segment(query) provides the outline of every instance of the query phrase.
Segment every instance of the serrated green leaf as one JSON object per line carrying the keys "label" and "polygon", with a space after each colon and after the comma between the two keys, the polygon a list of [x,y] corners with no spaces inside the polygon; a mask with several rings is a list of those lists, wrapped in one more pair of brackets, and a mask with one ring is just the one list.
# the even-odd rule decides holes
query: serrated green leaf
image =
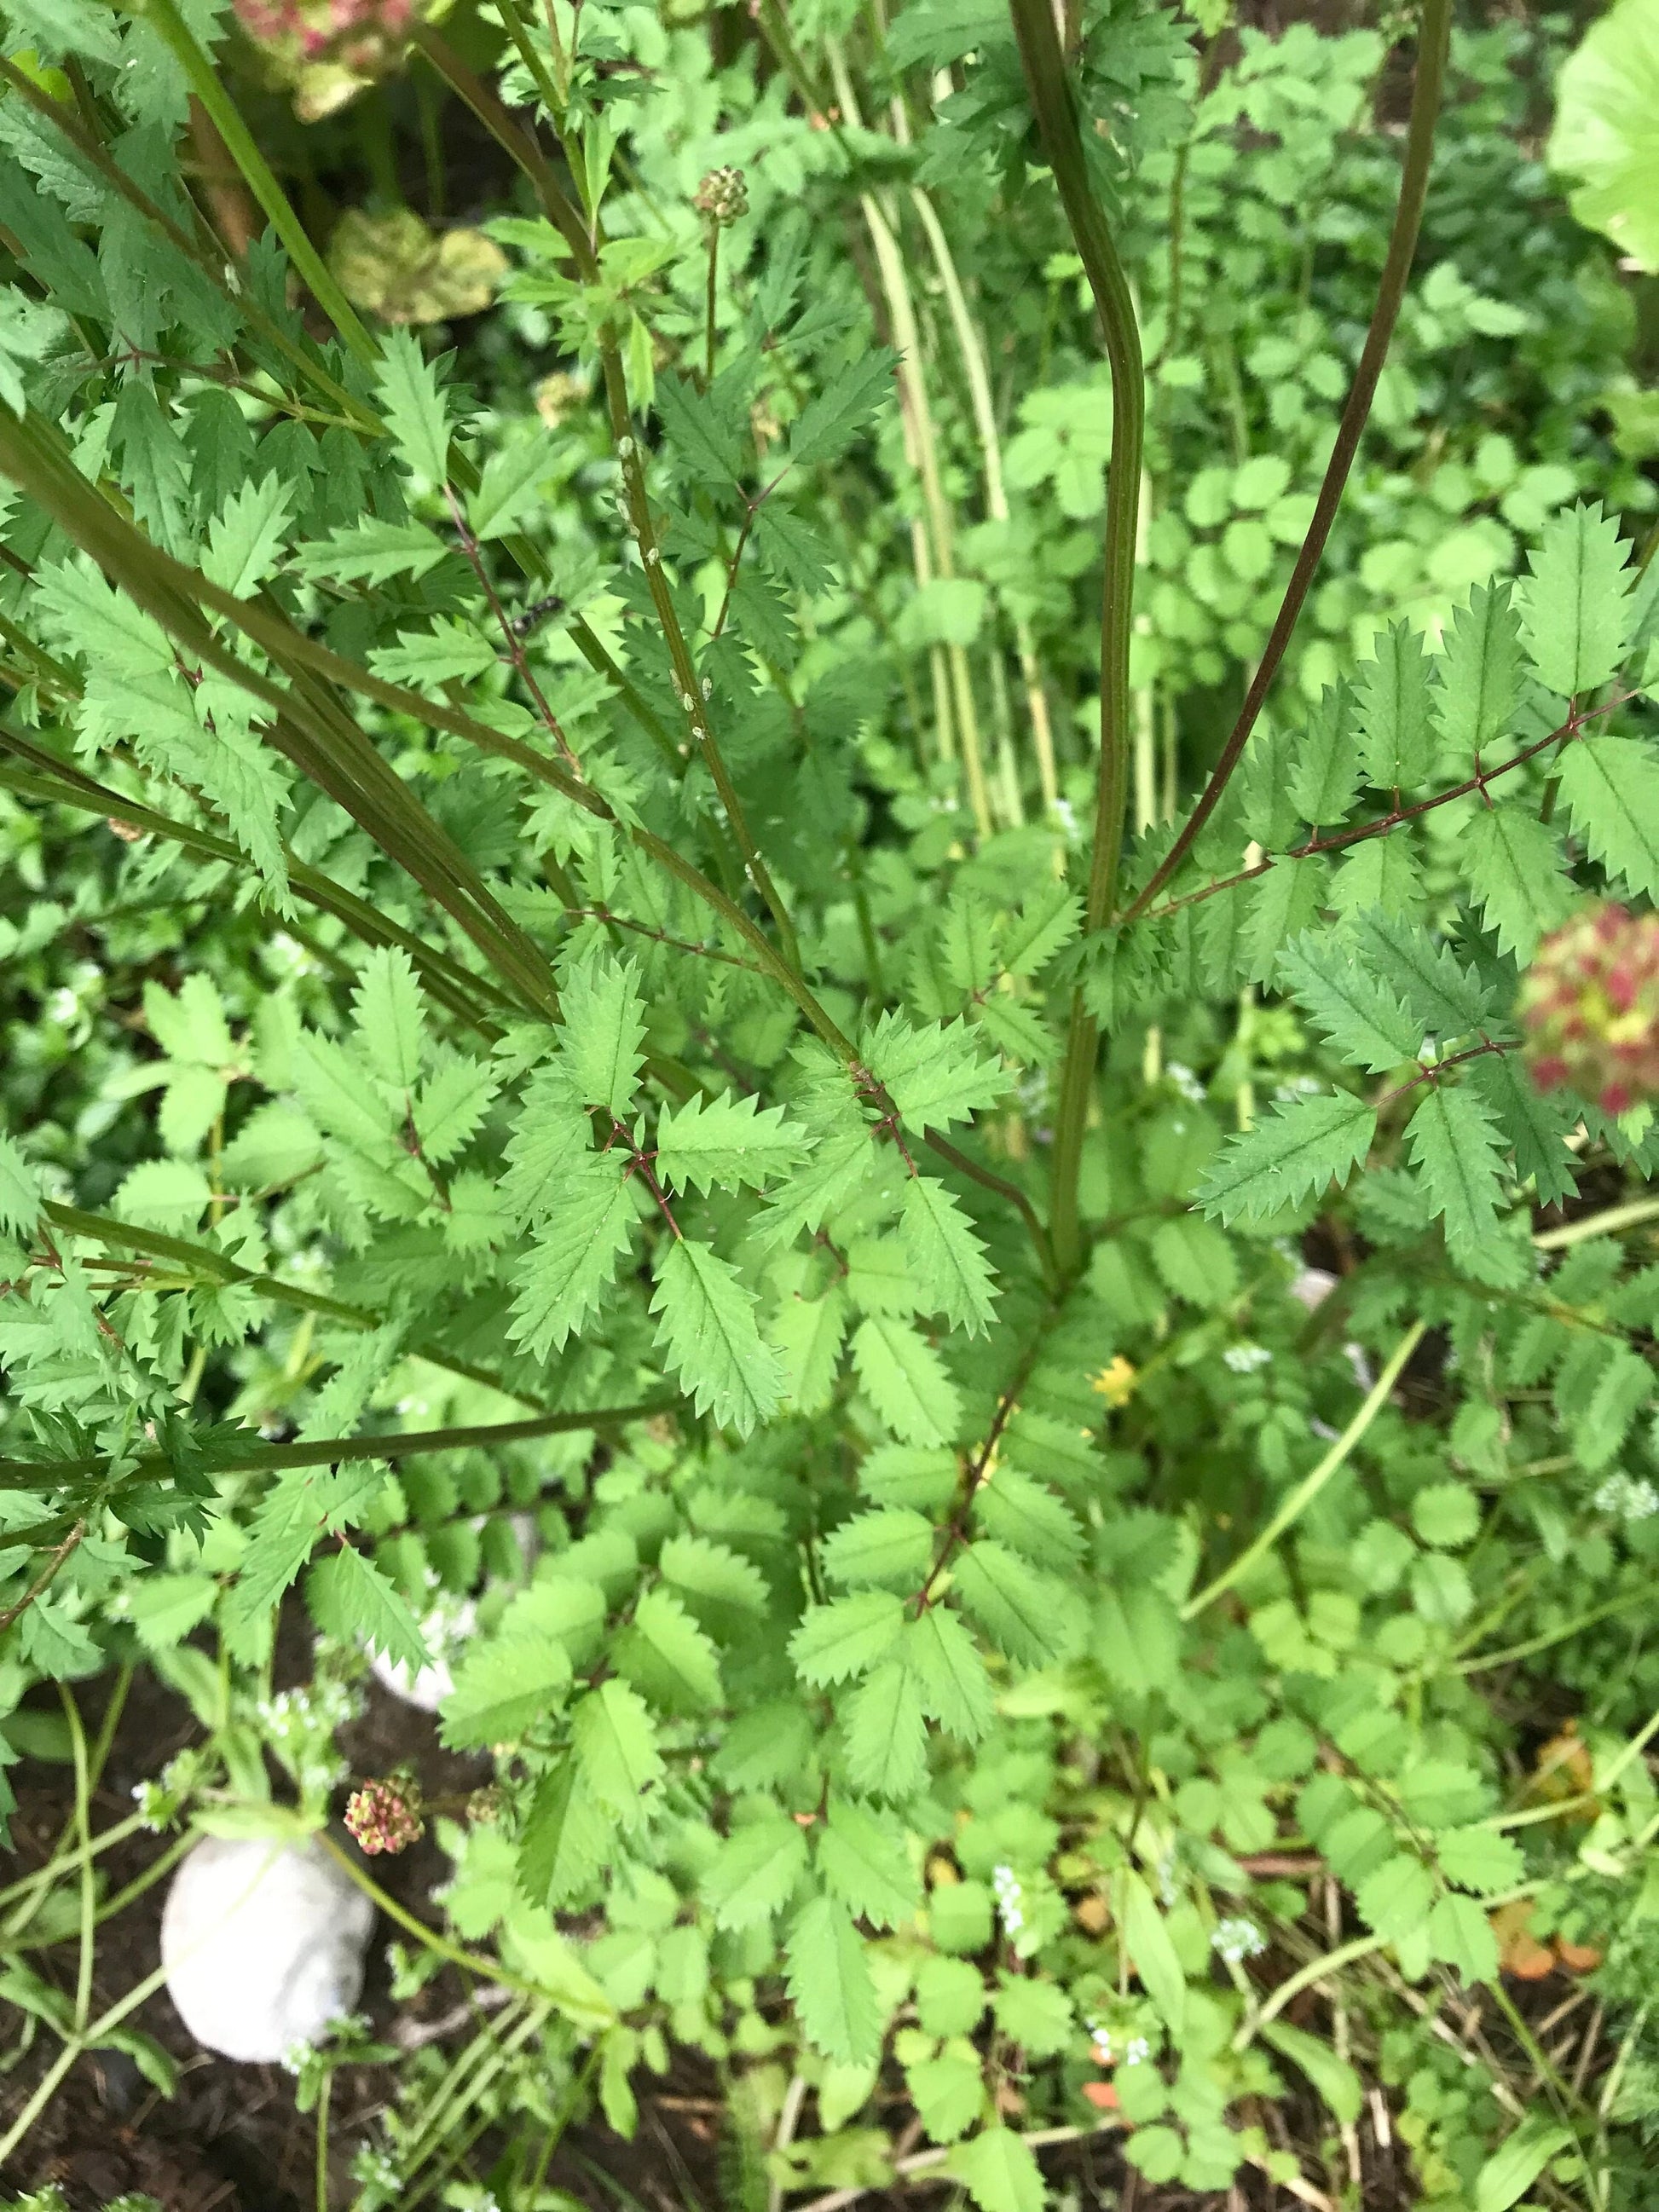
{"label": "serrated green leaf", "polygon": [[202,570],[210,580],[237,598],[251,598],[277,565],[291,511],[292,489],[274,473],[245,483],[230,497],[209,526],[207,546],[202,560]]}
{"label": "serrated green leaf", "polygon": [[817,1864],[825,1886],[856,1917],[883,1929],[896,1928],[912,1920],[921,1905],[921,1883],[911,1861],[903,1825],[837,1793],[831,1796],[825,1826],[817,1841]]}
{"label": "serrated green leaf", "polygon": [[701,1889],[720,1929],[742,1929],[768,1919],[787,1903],[808,1863],[808,1846],[801,1828],[785,1814],[769,1809],[761,1818],[735,1829],[702,1878]]}
{"label": "serrated green leaf", "polygon": [[1431,1876],[1416,1856],[1398,1851],[1358,1883],[1355,1899],[1362,1917],[1375,1933],[1388,1942],[1414,1936],[1422,1929],[1435,1901],[1435,1887]]}
{"label": "serrated green leaf", "polygon": [[451,1750],[486,1747],[498,1741],[515,1740],[561,1706],[573,1672],[565,1646],[550,1634],[501,1635],[470,1647],[454,1670],[453,1687],[441,1706],[441,1735]]}
{"label": "serrated green leaf", "polygon": [[1440,1896],[1430,1912],[1425,1932],[1431,1957],[1451,1967],[1466,1986],[1498,1980],[1499,1967],[1498,1944],[1485,1909],[1474,1899],[1454,1893]]}
{"label": "serrated green leaf", "polygon": [[419,1079],[425,1048],[424,1002],[411,961],[401,947],[383,947],[372,953],[361,972],[354,1000],[359,1040],[365,1057],[378,1075],[398,1091],[411,1091]]}
{"label": "serrated green leaf", "polygon": [[528,1258],[520,1267],[508,1333],[535,1359],[545,1358],[550,1349],[561,1350],[570,1335],[580,1331],[596,1309],[629,1245],[635,1215],[617,1164],[590,1153],[574,1154],[567,1164],[559,1200],[538,1224]]}
{"label": "serrated green leaf", "polygon": [[936,1352],[919,1332],[901,1319],[872,1315],[861,1323],[853,1340],[854,1360],[862,1385],[881,1420],[903,1442],[930,1445],[951,1440],[960,1417],[960,1397]]}
{"label": "serrated green leaf", "polygon": [[1444,746],[1458,760],[1474,764],[1508,730],[1519,697],[1522,671],[1521,626],[1508,586],[1475,586],[1466,608],[1458,610],[1444,635],[1444,652],[1436,665],[1439,678],[1433,707]]}
{"label": "serrated green leaf", "polygon": [[0,1231],[20,1238],[28,1236],[38,1221],[42,1200],[39,1183],[31,1167],[11,1138],[0,1131]]}
{"label": "serrated green leaf", "polygon": [[574,1758],[566,1758],[539,1783],[519,1841],[519,1871],[520,1884],[531,1899],[554,1911],[587,1892],[610,1857],[615,1826],[594,1796]]}
{"label": "serrated green leaf", "polygon": [[999,1465],[978,1485],[973,1502],[974,1522],[980,1531],[999,1540],[1040,1567],[1063,1573],[1073,1569],[1085,1545],[1081,1529],[1069,1510],[1048,1488],[1011,1466]]}
{"label": "serrated green leaf", "polygon": [[847,2065],[873,2063],[880,2051],[882,2020],[862,1941],[845,1909],[828,1896],[807,1903],[791,1925],[786,1952],[787,1989],[803,2033],[813,2047],[829,2058]]}
{"label": "serrated green leaf", "polygon": [[1530,962],[1540,936],[1558,927],[1571,907],[1573,896],[1557,835],[1524,805],[1507,804],[1480,808],[1458,845],[1459,863],[1504,952],[1512,952],[1522,965]]}
{"label": "serrated green leaf", "polygon": [[856,1789],[866,1796],[902,1802],[913,1798],[927,1782],[927,1734],[919,1682],[900,1657],[882,1662],[842,1701],[841,1717],[846,1740],[848,1769]]}
{"label": "serrated green leaf", "polygon": [[1351,811],[1358,787],[1359,762],[1358,706],[1351,685],[1344,683],[1322,694],[1295,745],[1286,793],[1299,820],[1317,827],[1343,823]]}
{"label": "serrated green leaf", "polygon": [[1540,545],[1529,556],[1530,577],[1521,587],[1521,620],[1527,652],[1540,683],[1553,693],[1581,700],[1615,673],[1624,655],[1629,625],[1628,596],[1635,576],[1628,566],[1631,545],[1619,538],[1616,520],[1604,515],[1600,503],[1580,503],[1553,516],[1545,526]]}
{"label": "serrated green leaf", "polygon": [[1464,967],[1449,948],[1400,918],[1373,909],[1354,915],[1346,926],[1355,957],[1403,1000],[1423,1030],[1444,1040],[1477,1030],[1492,1017],[1492,1001],[1473,971]]}
{"label": "serrated green leaf", "polygon": [[675,1189],[748,1187],[758,1188],[789,1170],[807,1150],[803,1131],[784,1117],[782,1108],[761,1109],[755,1097],[736,1097],[728,1091],[712,1100],[699,1092],[681,1106],[664,1109],[656,1133],[659,1172]]}
{"label": "serrated green leaf", "polygon": [[658,1565],[664,1577],[692,1597],[757,1614],[765,1614],[770,1604],[765,1580],[752,1562],[725,1546],[702,1536],[678,1534],[665,1541],[659,1554]]}
{"label": "serrated green leaf", "polygon": [[460,1152],[472,1138],[495,1096],[496,1085],[491,1069],[465,1054],[447,1054],[427,1080],[422,1084],[414,1099],[410,1115],[424,1159],[441,1166]]}
{"label": "serrated green leaf", "polygon": [[1454,1255],[1463,1258],[1492,1234],[1502,1185],[1503,1161],[1494,1120],[1487,1107],[1469,1085],[1433,1085],[1413,1116],[1407,1134],[1408,1148],[1435,1214],[1443,1217],[1448,1244]]}
{"label": "serrated green leaf", "polygon": [[1001,1543],[982,1538],[957,1553],[951,1568],[954,1593],[1000,1650],[1021,1665],[1046,1666],[1069,1654],[1082,1643],[1083,1627],[1080,1604],[1070,1586],[1036,1570]]}
{"label": "serrated green leaf", "polygon": [[469,527],[477,539],[486,541],[503,536],[514,528],[558,459],[557,451],[551,438],[543,433],[517,440],[489,453],[481,471],[477,489],[468,496],[467,512]]}
{"label": "serrated green leaf", "polygon": [[1042,2177],[1033,2153],[1023,2137],[999,2124],[952,2148],[945,2169],[963,2185],[981,2212],[1042,2212],[1045,2194]]}
{"label": "serrated green leaf", "polygon": [[646,1814],[642,1800],[665,1771],[650,1715],[637,1692],[614,1678],[589,1692],[571,1710],[572,1741],[583,1773],[599,1803],[628,1826],[636,1824]]}
{"label": "serrated green leaf", "polygon": [[1358,681],[1363,759],[1367,779],[1374,788],[1384,793],[1412,790],[1427,779],[1432,765],[1433,750],[1430,715],[1429,665],[1419,635],[1403,623],[1395,623],[1376,641],[1376,658],[1360,666]]}
{"label": "serrated green leaf", "polygon": [[1659,766],[1650,747],[1633,738],[1597,735],[1578,738],[1560,757],[1560,793],[1574,827],[1595,860],[1635,891],[1651,898],[1659,896]]}
{"label": "serrated green leaf", "polygon": [[1279,980],[1347,1060],[1381,1073],[1413,1058],[1421,1042],[1421,1027],[1399,998],[1355,960],[1343,933],[1338,931],[1306,934],[1292,942],[1279,957]]}
{"label": "serrated green leaf", "polygon": [[1465,1079],[1479,1092],[1495,1117],[1503,1137],[1513,1149],[1516,1179],[1534,1182],[1538,1204],[1552,1206],[1577,1190],[1577,1163],[1566,1140],[1575,1117],[1558,1094],[1540,1094],[1516,1054],[1486,1056],[1469,1065]]}
{"label": "serrated green leaf", "polygon": [[416,338],[407,331],[393,330],[383,336],[375,383],[380,408],[402,456],[416,475],[435,485],[446,480],[451,426],[445,398]]}
{"label": "serrated green leaf", "polygon": [[905,1127],[919,1134],[964,1120],[996,1100],[1008,1086],[1009,1078],[996,1060],[981,1058],[978,1035],[965,1020],[918,1028],[896,1013],[888,1012],[865,1036],[861,1048],[864,1062],[890,1095]]}
{"label": "serrated green leaf", "polygon": [[684,377],[671,376],[658,380],[654,398],[667,447],[695,482],[714,491],[735,489],[744,463],[744,442],[737,426],[720,404],[720,386],[706,396]]}
{"label": "serrated green leaf", "polygon": [[860,1513],[841,1523],[823,1542],[819,1554],[823,1572],[831,1581],[851,1586],[873,1585],[902,1590],[916,1588],[925,1577],[931,1560],[934,1535],[933,1525],[921,1514],[902,1507],[887,1507]]}
{"label": "serrated green leaf", "polygon": [[889,347],[874,347],[863,353],[810,400],[792,429],[789,450],[790,466],[799,467],[839,458],[891,397],[898,356]]}
{"label": "serrated green leaf", "polygon": [[655,1705],[669,1714],[694,1715],[720,1705],[724,1695],[718,1656],[710,1639],[669,1592],[658,1587],[641,1594],[632,1620],[615,1646],[615,1662],[619,1673]]}
{"label": "serrated green leaf", "polygon": [[1028,896],[1001,930],[1001,962],[1005,971],[1020,978],[1032,978],[1079,933],[1083,917],[1082,902],[1064,883],[1056,883]]}
{"label": "serrated green leaf", "polygon": [[601,947],[570,969],[562,980],[561,1058],[580,1098],[620,1118],[628,1115],[635,1097],[645,1030],[645,1006],[640,993],[638,969],[631,961],[619,961]]}
{"label": "serrated green leaf", "polygon": [[945,1731],[965,1743],[975,1743],[989,1730],[994,1713],[994,1692],[983,1657],[957,1615],[942,1605],[933,1604],[905,1626],[905,1659],[916,1680],[923,1711]]}
{"label": "serrated green leaf", "polygon": [[1526,1863],[1522,1850],[1511,1837],[1477,1823],[1445,1831],[1435,1838],[1435,1850],[1445,1879],[1480,1896],[1494,1895],[1518,1886],[1525,1875]]}
{"label": "serrated green leaf", "polygon": [[786,1398],[798,1412],[809,1414],[821,1411],[830,1402],[846,1334],[848,1310],[845,1291],[837,1282],[815,1300],[792,1295],[786,1299],[771,1325],[770,1337],[784,1361]]}
{"label": "serrated green leaf", "polygon": [[672,1370],[697,1408],[744,1437],[776,1411],[782,1399],[785,1379],[782,1361],[775,1350],[761,1340],[755,1317],[756,1299],[731,1266],[706,1245],[683,1237],[675,1240],[659,1265],[652,1311],[659,1317],[656,1339]]}
{"label": "serrated green leaf", "polygon": [[1265,1219],[1334,1182],[1340,1186],[1369,1151],[1376,1129],[1376,1112],[1364,1102],[1343,1091],[1299,1097],[1277,1105],[1249,1132],[1233,1139],[1223,1151],[1199,1188],[1197,1200],[1206,1212],[1218,1215],[1224,1222]]}
{"label": "serrated green leaf", "polygon": [[799,1676],[816,1687],[827,1687],[865,1674],[881,1661],[897,1642],[903,1622],[903,1607],[898,1597],[882,1591],[868,1591],[810,1607],[790,1640],[789,1654]]}
{"label": "serrated green leaf", "polygon": [[303,577],[380,586],[401,574],[417,580],[444,559],[448,549],[426,525],[389,523],[371,516],[360,516],[352,525],[334,530],[327,538],[297,547],[292,557],[292,568]]}
{"label": "serrated green leaf", "polygon": [[389,1660],[417,1673],[429,1658],[416,1621],[397,1589],[378,1566],[349,1544],[344,1543],[314,1564],[307,1574],[306,1595],[312,1618],[324,1634],[385,1656]]}
{"label": "serrated green leaf", "polygon": [[920,1174],[908,1178],[904,1185],[902,1223],[906,1249],[931,1309],[941,1311],[968,1334],[975,1335],[988,1326],[994,1309],[994,1279],[981,1243],[953,1194],[939,1180]]}

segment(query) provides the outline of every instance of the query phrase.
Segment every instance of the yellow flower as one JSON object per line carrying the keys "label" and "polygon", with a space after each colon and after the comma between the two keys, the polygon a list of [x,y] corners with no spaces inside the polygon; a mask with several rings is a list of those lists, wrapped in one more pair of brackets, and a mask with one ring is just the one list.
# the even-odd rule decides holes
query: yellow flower
{"label": "yellow flower", "polygon": [[1123,1357],[1117,1354],[1097,1375],[1091,1378],[1090,1387],[1104,1399],[1109,1407],[1116,1410],[1127,1405],[1134,1392],[1138,1380],[1136,1369]]}

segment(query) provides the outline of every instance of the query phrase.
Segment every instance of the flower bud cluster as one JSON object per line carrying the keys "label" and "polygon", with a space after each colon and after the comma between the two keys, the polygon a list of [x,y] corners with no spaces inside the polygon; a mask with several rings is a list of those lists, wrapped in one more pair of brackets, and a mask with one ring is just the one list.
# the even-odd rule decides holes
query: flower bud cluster
{"label": "flower bud cluster", "polygon": [[420,1788],[413,1776],[404,1771],[389,1777],[364,1784],[351,1795],[344,1816],[344,1825],[366,1855],[398,1854],[420,1838],[424,1831]]}
{"label": "flower bud cluster", "polygon": [[726,228],[734,223],[747,211],[748,201],[745,179],[742,169],[725,165],[708,173],[702,178],[693,201],[697,210],[714,228]]}
{"label": "flower bud cluster", "polygon": [[1580,915],[1543,939],[1522,984],[1520,1008],[1533,1081],[1544,1091],[1566,1085],[1609,1114],[1621,1114],[1642,1101],[1659,1098],[1659,915],[1633,915],[1618,904],[1602,903]]}

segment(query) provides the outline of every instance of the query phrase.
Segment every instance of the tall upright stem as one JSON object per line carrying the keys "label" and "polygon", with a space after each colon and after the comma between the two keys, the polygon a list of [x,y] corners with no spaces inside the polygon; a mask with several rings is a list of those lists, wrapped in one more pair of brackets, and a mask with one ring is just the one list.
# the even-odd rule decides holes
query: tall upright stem
{"label": "tall upright stem", "polygon": [[[1085,902],[1085,927],[1095,933],[1110,918],[1121,859],[1132,738],[1128,674],[1137,522],[1145,429],[1145,387],[1139,337],[1127,279],[1104,216],[1090,184],[1082,139],[1049,0],[1010,0],[1012,20],[1042,141],[1101,318],[1111,377],[1114,408],[1106,520],[1100,687],[1100,750],[1091,866]],[[1077,1182],[1097,1048],[1097,1029],[1079,991],[1073,1000],[1055,1124],[1050,1219],[1055,1261],[1063,1279],[1075,1275],[1081,1259]]]}
{"label": "tall upright stem", "polygon": [[1179,869],[1218,803],[1243,751],[1291,637],[1328,538],[1369,414],[1407,286],[1419,234],[1430,170],[1435,128],[1442,102],[1449,49],[1451,0],[1424,0],[1419,37],[1419,52],[1399,200],[1377,298],[1312,519],[1275,621],[1236,724],[1195,806],[1168,854],[1125,914],[1131,920],[1144,911]]}

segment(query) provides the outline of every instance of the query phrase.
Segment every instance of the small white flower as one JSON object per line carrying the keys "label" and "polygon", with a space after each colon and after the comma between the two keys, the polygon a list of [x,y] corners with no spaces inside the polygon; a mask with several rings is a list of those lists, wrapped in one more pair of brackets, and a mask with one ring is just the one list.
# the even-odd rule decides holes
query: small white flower
{"label": "small white flower", "polygon": [[1075,844],[1079,837],[1074,806],[1065,797],[1056,797],[1053,809],[1054,815],[1068,844]]}
{"label": "small white flower", "polygon": [[1233,1373],[1243,1376],[1256,1371],[1270,1361],[1273,1354],[1267,1347],[1252,1344],[1240,1344],[1227,1348],[1223,1354],[1224,1364]]}
{"label": "small white flower", "polygon": [[704,700],[708,702],[712,696],[713,685],[711,678],[706,676],[702,680],[702,690]]}
{"label": "small white flower", "polygon": [[635,451],[635,442],[631,437],[624,435],[618,442],[617,451],[620,459],[624,461],[631,459]]}
{"label": "small white flower", "polygon": [[79,1001],[74,991],[66,987],[58,987],[51,993],[48,1006],[51,1018],[61,1026],[66,1026],[74,1020],[79,1011]]}
{"label": "small white flower", "polygon": [[647,548],[645,555],[646,562],[647,566],[654,566],[658,564],[660,557],[658,550],[654,547]]}
{"label": "small white flower", "polygon": [[1616,1472],[1607,1478],[1597,1489],[1593,1500],[1596,1510],[1627,1523],[1641,1521],[1659,1511],[1659,1490],[1646,1478],[1633,1478],[1622,1472]]}
{"label": "small white flower", "polygon": [[1218,1923],[1212,1936],[1212,1947],[1222,1959],[1230,1964],[1238,1965],[1245,1959],[1260,1955],[1266,1948],[1265,1938],[1252,1920],[1242,1916],[1224,1919]]}
{"label": "small white flower", "polygon": [[1010,1866],[1001,1865],[994,1869],[992,1879],[999,1914],[1006,1934],[1011,1937],[1018,1936],[1025,1925],[1023,1910],[1023,1887]]}
{"label": "small white flower", "polygon": [[1145,2036],[1135,2036],[1126,2045],[1122,2063],[1127,2066],[1134,2066],[1145,2062],[1150,2056],[1150,2044]]}
{"label": "small white flower", "polygon": [[1196,1104],[1202,1103],[1206,1097],[1206,1086],[1191,1068],[1180,1062],[1171,1061],[1166,1070],[1169,1079],[1188,1102]]}

